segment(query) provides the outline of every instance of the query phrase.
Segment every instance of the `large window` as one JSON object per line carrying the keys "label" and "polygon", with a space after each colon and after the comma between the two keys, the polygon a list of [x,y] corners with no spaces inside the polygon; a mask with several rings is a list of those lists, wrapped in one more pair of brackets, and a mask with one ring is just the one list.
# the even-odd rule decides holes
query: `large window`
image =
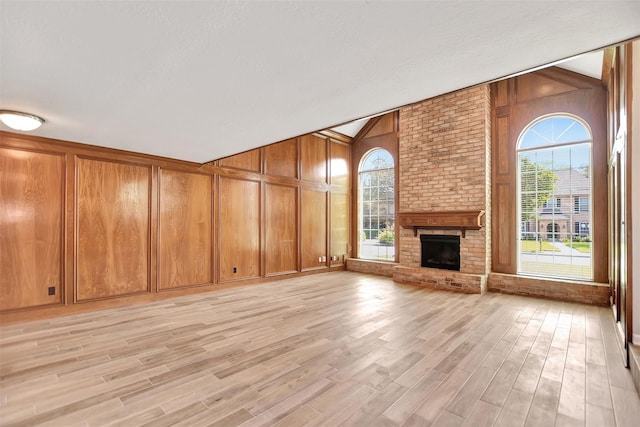
{"label": "large window", "polygon": [[395,188],[394,163],[392,155],[384,149],[374,149],[363,156],[358,172],[359,184],[358,222],[359,244],[359,257],[365,259],[391,261],[395,260],[395,235],[394,231],[395,205]]}
{"label": "large window", "polygon": [[593,280],[592,260],[591,207],[592,200],[591,155],[592,136],[587,125],[578,118],[567,115],[553,115],[536,120],[524,130],[518,141],[517,152],[519,169],[518,214],[521,222],[519,229],[518,273],[585,280]]}

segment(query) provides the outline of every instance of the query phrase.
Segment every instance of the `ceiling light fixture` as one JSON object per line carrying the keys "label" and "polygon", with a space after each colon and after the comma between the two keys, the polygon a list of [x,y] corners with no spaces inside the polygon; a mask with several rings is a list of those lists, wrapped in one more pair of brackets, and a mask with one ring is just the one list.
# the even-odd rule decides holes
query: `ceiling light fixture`
{"label": "ceiling light fixture", "polygon": [[46,120],[34,115],[22,112],[6,110],[0,110],[0,121],[12,129],[20,131],[31,131],[36,129],[42,125]]}

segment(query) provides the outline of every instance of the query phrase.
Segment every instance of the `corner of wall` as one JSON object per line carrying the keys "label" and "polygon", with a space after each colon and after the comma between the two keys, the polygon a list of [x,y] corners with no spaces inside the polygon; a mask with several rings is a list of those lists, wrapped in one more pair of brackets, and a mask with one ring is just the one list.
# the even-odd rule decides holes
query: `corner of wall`
{"label": "corner of wall", "polygon": [[640,344],[640,221],[633,221],[634,218],[640,218],[640,40],[635,40],[632,45],[632,93],[631,106],[628,119],[631,124],[631,139],[630,143],[631,151],[631,168],[632,172],[631,183],[631,203],[632,239],[631,243],[632,251],[632,256],[631,265],[636,266],[633,271],[632,282],[633,289],[632,296],[632,312],[633,317],[632,330],[634,331],[633,338],[633,343]]}

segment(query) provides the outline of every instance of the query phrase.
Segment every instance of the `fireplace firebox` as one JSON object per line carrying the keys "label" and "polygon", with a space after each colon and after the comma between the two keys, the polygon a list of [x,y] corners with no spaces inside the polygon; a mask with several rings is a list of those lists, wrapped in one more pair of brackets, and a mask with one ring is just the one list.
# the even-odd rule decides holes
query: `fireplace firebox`
{"label": "fireplace firebox", "polygon": [[460,236],[442,235],[438,235],[420,234],[421,248],[421,266],[426,267],[460,271]]}

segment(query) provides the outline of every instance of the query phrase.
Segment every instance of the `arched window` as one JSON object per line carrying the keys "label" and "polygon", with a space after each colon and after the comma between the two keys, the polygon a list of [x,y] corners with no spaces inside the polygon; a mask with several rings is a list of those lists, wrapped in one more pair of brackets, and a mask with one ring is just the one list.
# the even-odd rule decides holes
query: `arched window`
{"label": "arched window", "polygon": [[592,164],[591,153],[592,137],[588,125],[578,117],[562,114],[539,118],[526,127],[519,137],[517,145],[518,167],[518,216],[520,220],[518,266],[518,273],[583,280],[593,280],[592,247]]}
{"label": "arched window", "polygon": [[358,188],[358,210],[359,258],[391,261],[395,260],[395,236],[394,232],[395,204],[395,190],[394,161],[392,156],[388,151],[378,148],[370,151],[364,155],[360,163],[358,174],[359,183]]}

